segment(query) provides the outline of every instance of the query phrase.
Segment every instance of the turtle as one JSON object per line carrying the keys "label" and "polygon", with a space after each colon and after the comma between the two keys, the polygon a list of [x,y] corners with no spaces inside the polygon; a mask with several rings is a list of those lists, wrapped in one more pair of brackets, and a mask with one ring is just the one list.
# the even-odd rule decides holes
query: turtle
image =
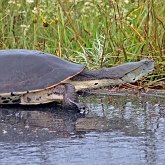
{"label": "turtle", "polygon": [[47,53],[36,50],[16,49],[8,49],[4,50],[0,50],[0,104],[11,104],[32,105],[36,105],[59,101],[63,107],[75,108],[82,109],[81,104],[78,100],[78,96],[77,92],[86,89],[98,88],[102,87],[122,84],[135,82],[143,76],[147,75],[154,67],[154,61],[146,59],[136,62],[130,62],[116,66],[108,68],[103,68],[92,70],[87,69],[85,65],[81,64],[73,63],[52,54]]}

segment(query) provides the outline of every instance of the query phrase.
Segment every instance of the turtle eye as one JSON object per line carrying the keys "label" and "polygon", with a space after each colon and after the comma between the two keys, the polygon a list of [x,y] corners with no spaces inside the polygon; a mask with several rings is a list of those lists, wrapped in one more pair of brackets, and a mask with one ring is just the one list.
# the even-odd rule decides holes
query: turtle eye
{"label": "turtle eye", "polygon": [[98,85],[98,83],[93,84],[96,85]]}

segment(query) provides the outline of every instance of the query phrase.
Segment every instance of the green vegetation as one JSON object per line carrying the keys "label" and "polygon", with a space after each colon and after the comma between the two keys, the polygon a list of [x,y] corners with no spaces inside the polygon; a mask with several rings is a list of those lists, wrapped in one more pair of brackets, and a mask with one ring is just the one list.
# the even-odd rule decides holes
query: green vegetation
{"label": "green vegetation", "polygon": [[153,59],[156,61],[155,71],[142,81],[143,86],[156,87],[161,87],[165,86],[164,82],[165,78],[165,16],[165,0],[144,0],[140,1],[132,0],[53,0],[0,0],[0,49],[16,48],[35,49],[55,54],[63,58],[80,63],[85,63],[90,68],[107,67],[129,61],[135,61],[146,58]]}

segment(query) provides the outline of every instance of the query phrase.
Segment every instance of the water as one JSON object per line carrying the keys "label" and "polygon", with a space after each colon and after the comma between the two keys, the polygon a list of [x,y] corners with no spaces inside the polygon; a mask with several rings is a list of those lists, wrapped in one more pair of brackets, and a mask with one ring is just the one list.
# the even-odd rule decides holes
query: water
{"label": "water", "polygon": [[82,165],[86,164],[95,165],[126,165],[130,164],[137,165],[165,165],[165,99],[164,95],[159,96],[147,95],[141,95],[140,97],[132,95],[118,95],[110,96],[100,95],[98,96],[89,96],[81,99],[90,107],[89,114],[85,115],[81,114],[76,114],[71,111],[67,112],[59,109],[52,105],[41,107],[31,107],[27,108],[17,107],[0,107],[0,165],[6,165],[10,164],[15,165],[29,164],[38,165]]}

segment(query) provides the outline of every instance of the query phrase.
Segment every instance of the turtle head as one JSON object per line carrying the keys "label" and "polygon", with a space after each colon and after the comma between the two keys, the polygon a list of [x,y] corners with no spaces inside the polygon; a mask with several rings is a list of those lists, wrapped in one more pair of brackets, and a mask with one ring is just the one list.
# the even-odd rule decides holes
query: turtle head
{"label": "turtle head", "polygon": [[149,60],[146,59],[142,60],[138,62],[129,63],[128,66],[128,68],[132,68],[133,69],[128,70],[122,78],[123,81],[126,82],[130,82],[128,83],[134,82],[138,80],[142,77],[146,75],[154,69],[154,62],[153,60]]}
{"label": "turtle head", "polygon": [[131,83],[136,81],[140,79],[142,77],[146,75],[153,70],[154,66],[154,61],[152,60],[140,60],[142,61],[135,62],[131,62],[123,64],[109,68],[103,68],[95,70],[85,70],[83,71],[79,74],[74,77],[69,83],[70,83],[75,86],[76,91],[82,90],[83,89],[87,89],[98,88],[107,86],[116,85],[127,83]]}

